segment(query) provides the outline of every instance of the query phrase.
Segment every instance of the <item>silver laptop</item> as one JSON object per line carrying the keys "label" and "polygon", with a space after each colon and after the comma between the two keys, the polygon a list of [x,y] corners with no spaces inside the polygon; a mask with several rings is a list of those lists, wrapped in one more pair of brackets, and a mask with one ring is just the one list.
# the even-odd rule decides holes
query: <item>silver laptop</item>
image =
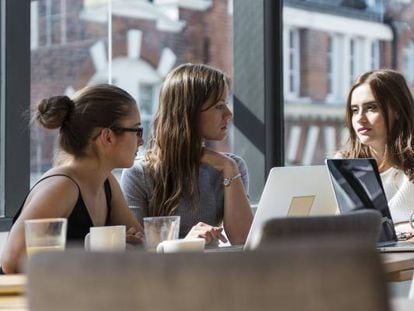
{"label": "silver laptop", "polygon": [[275,167],[271,169],[269,174],[256,211],[252,225],[243,249],[253,249],[257,247],[261,238],[261,230],[264,223],[268,220],[273,218],[282,217],[316,215],[332,215],[338,212],[335,197],[330,182],[328,173],[325,166],[322,165],[318,166]]}
{"label": "silver laptop", "polygon": [[[378,249],[384,252],[409,251],[414,251],[414,243],[409,241],[400,241],[395,230],[393,222],[375,159],[327,159],[326,163],[332,183],[340,213],[348,213],[355,210],[368,209],[374,209],[379,211],[383,217],[381,233],[379,238]],[[402,234],[401,238],[408,235]]]}

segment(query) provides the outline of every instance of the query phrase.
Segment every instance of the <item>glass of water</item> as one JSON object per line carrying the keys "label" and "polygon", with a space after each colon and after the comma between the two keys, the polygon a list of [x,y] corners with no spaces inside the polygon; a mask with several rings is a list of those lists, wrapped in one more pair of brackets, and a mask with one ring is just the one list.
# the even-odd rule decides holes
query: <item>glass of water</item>
{"label": "glass of water", "polygon": [[178,239],[180,226],[180,216],[164,216],[160,217],[144,217],[144,223],[145,243],[147,250],[155,252],[157,245],[163,241],[168,240]]}
{"label": "glass of water", "polygon": [[52,251],[61,251],[65,249],[66,240],[67,222],[67,218],[49,218],[45,219],[37,219],[25,220],[25,236],[26,250],[29,257],[34,254],[39,252]]}

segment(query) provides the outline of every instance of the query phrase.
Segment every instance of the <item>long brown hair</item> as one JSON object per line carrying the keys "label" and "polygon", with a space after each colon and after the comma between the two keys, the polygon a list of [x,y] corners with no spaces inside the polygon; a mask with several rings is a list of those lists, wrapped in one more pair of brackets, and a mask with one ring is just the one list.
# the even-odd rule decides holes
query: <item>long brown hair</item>
{"label": "long brown hair", "polygon": [[[353,91],[359,86],[363,84],[368,84],[376,101],[380,108],[384,117],[387,135],[385,152],[386,160],[390,165],[404,171],[411,181],[414,181],[414,143],[413,139],[414,133],[414,101],[412,95],[402,74],[396,71],[388,69],[382,69],[364,73],[359,76],[349,92],[346,109],[346,125],[350,133],[349,144],[349,150],[341,153],[346,157],[351,158],[359,158],[372,157],[370,147],[362,144],[357,137],[352,125],[352,116],[351,103]],[[393,115],[397,120],[392,119]]]}
{"label": "long brown hair", "polygon": [[158,110],[154,118],[153,136],[150,140],[146,158],[149,164],[150,173],[154,180],[154,189],[152,198],[149,205],[149,213],[154,216],[165,215],[171,215],[178,207],[180,200],[187,199],[195,206],[199,196],[198,175],[202,151],[202,138],[199,131],[200,112],[203,104],[211,100],[211,107],[217,102],[228,88],[228,79],[224,73],[214,68],[205,65],[183,64],[172,70],[167,76],[161,89]]}

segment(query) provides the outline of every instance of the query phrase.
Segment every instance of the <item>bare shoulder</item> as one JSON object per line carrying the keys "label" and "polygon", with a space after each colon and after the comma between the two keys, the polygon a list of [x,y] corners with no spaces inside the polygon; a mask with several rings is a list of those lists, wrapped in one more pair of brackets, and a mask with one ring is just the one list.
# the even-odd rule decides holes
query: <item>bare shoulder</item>
{"label": "bare shoulder", "polygon": [[40,191],[56,191],[63,190],[67,191],[72,192],[72,191],[78,193],[79,189],[78,183],[75,177],[65,174],[57,174],[59,173],[50,174],[46,173],[36,185],[33,189],[35,192]]}
{"label": "bare shoulder", "polygon": [[79,190],[78,185],[75,179],[70,177],[55,175],[49,176],[44,176],[42,180],[34,187],[31,193],[33,197],[36,196],[41,196],[45,198],[58,198],[60,202],[63,198],[66,200],[72,198],[74,199],[78,197],[80,189]]}
{"label": "bare shoulder", "polygon": [[33,187],[25,203],[23,214],[27,214],[27,218],[46,217],[64,217],[69,215],[79,197],[79,189],[76,182],[74,180],[64,176],[45,174],[40,182]]}

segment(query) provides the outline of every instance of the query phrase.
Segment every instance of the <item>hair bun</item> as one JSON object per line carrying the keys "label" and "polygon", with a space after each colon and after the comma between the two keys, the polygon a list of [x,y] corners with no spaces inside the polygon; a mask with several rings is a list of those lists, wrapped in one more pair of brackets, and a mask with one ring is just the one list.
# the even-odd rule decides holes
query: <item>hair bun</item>
{"label": "hair bun", "polygon": [[53,129],[61,127],[64,121],[69,120],[75,106],[74,102],[67,96],[55,96],[41,100],[38,105],[36,114],[35,119],[44,127],[49,129]]}

